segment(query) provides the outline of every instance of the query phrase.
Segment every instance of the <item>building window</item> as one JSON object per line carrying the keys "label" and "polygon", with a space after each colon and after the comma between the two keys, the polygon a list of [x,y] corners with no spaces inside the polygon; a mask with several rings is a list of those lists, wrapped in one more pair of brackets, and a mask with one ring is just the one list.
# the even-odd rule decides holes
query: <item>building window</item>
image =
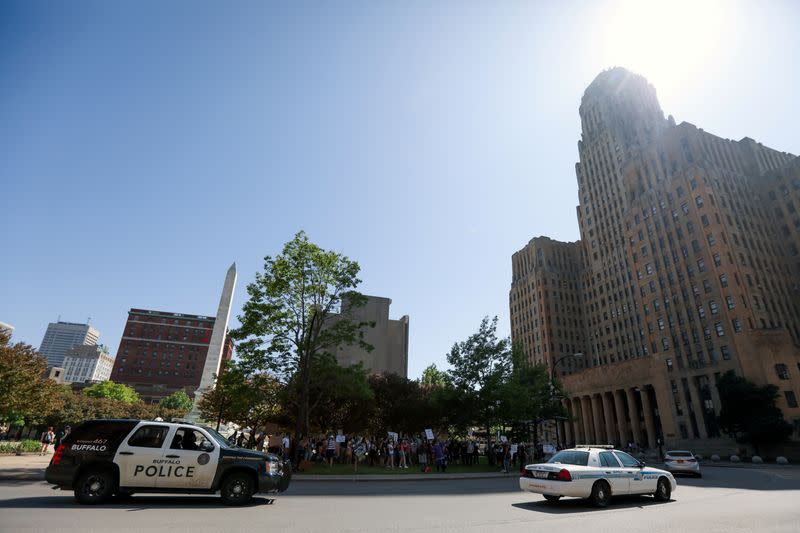
{"label": "building window", "polygon": [[713,260],[716,267],[721,266],[721,260],[720,255],[719,253],[715,253],[714,255],[713,253]]}
{"label": "building window", "polygon": [[713,234],[708,234],[707,239],[709,246],[713,246],[716,244],[716,240]]}
{"label": "building window", "polygon": [[730,351],[728,346],[720,346],[720,350],[722,355],[722,359],[725,360],[730,360],[731,356]]}
{"label": "building window", "polygon": [[705,312],[704,306],[701,304],[697,306],[697,308],[698,314],[700,318],[705,318],[706,315]]}
{"label": "building window", "polygon": [[704,259],[700,258],[702,259],[698,259],[697,263],[699,272],[705,272],[705,264]]}
{"label": "building window", "polygon": [[711,284],[710,284],[709,280],[705,279],[703,281],[703,285],[705,293],[710,293],[712,290]]}
{"label": "building window", "polygon": [[728,287],[728,279],[726,275],[727,274],[721,274],[719,277],[719,278],[721,285],[723,288]]}
{"label": "building window", "polygon": [[666,365],[669,372],[673,371],[673,362],[671,358],[667,358],[666,361]]}
{"label": "building window", "polygon": [[712,314],[714,315],[718,314],[718,306],[715,301],[710,301],[709,303],[709,307]]}
{"label": "building window", "polygon": [[732,320],[732,324],[733,328],[736,333],[740,333],[742,330],[741,323],[738,318],[733,318]]}
{"label": "building window", "polygon": [[782,363],[780,364],[775,364],[775,370],[777,375],[779,379],[784,380],[789,380],[790,377],[787,365]]}
{"label": "building window", "polygon": [[718,337],[721,337],[725,335],[723,327],[721,323],[715,323],[714,328],[715,326],[716,333]]}
{"label": "building window", "polygon": [[703,201],[702,196],[697,196],[695,199],[696,206],[699,208],[700,208],[704,206],[704,202]]}
{"label": "building window", "polygon": [[734,299],[733,296],[728,295],[727,297],[726,295],[726,300],[728,309],[734,309],[735,307]]}
{"label": "building window", "polygon": [[796,408],[798,407],[798,403],[795,395],[793,391],[789,390],[790,391],[784,391],[784,393],[787,403],[788,407],[792,408]]}

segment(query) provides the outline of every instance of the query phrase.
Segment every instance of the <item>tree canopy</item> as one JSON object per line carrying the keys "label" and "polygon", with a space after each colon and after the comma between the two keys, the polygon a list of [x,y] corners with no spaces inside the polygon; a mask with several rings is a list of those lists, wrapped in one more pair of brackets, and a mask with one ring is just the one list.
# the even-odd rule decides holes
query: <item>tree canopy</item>
{"label": "tree canopy", "polygon": [[139,395],[133,388],[126,385],[107,380],[87,387],[82,391],[85,396],[97,398],[107,398],[130,404],[138,403],[139,399]]}
{"label": "tree canopy", "polygon": [[231,332],[231,337],[237,340],[237,349],[242,367],[247,375],[270,371],[284,383],[296,382],[298,388],[296,412],[295,440],[307,434],[314,405],[310,399],[313,374],[321,357],[334,355],[337,348],[344,345],[356,345],[368,351],[373,348],[363,340],[363,328],[372,324],[352,320],[349,311],[365,304],[365,297],[354,290],[360,284],[358,263],[339,253],[325,250],[310,241],[302,230],[284,246],[282,253],[275,257],[265,256],[263,269],[247,287],[249,298],[239,316],[240,328]]}
{"label": "tree canopy", "polygon": [[0,333],[0,385],[0,421],[15,424],[38,421],[47,413],[58,407],[61,400],[58,385],[44,376],[48,362],[31,346],[22,343],[10,344],[10,339],[7,335]]}
{"label": "tree canopy", "polygon": [[193,402],[186,392],[182,390],[179,390],[160,400],[159,404],[162,408],[185,412],[184,414],[188,412],[192,408]]}
{"label": "tree canopy", "polygon": [[721,429],[740,442],[753,444],[758,449],[759,444],[777,443],[786,440],[793,432],[792,426],[784,420],[782,412],[776,404],[779,394],[779,388],[771,384],[759,386],[743,377],[737,375],[731,370],[720,377],[717,383],[721,405],[719,420]]}

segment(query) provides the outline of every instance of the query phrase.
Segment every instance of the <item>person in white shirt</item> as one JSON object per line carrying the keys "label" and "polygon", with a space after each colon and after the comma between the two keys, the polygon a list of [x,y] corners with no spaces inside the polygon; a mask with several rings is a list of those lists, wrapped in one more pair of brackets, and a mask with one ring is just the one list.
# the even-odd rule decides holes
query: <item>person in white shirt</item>
{"label": "person in white shirt", "polygon": [[282,449],[283,457],[289,457],[290,451],[290,438],[289,440],[288,434],[284,434],[283,438],[282,439]]}

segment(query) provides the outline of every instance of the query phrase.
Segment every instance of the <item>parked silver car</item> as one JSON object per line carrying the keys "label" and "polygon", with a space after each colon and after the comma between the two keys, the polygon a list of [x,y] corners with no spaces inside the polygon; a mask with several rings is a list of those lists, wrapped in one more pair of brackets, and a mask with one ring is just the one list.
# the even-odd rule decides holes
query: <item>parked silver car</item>
{"label": "parked silver car", "polygon": [[684,473],[694,475],[698,477],[702,477],[699,462],[691,451],[681,450],[675,450],[671,451],[667,451],[664,458],[664,469],[672,473]]}

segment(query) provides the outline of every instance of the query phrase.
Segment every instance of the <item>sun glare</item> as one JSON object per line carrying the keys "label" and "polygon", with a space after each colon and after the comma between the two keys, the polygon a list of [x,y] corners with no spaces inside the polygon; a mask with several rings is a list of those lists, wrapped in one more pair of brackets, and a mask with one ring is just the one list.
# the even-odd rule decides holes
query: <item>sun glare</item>
{"label": "sun glare", "polygon": [[689,80],[717,55],[718,47],[723,46],[722,35],[726,27],[727,11],[723,2],[715,0],[674,0],[668,1],[620,0],[610,5],[611,13],[607,13],[602,46],[602,58],[607,66],[623,66],[644,75],[658,87],[668,90]]}

